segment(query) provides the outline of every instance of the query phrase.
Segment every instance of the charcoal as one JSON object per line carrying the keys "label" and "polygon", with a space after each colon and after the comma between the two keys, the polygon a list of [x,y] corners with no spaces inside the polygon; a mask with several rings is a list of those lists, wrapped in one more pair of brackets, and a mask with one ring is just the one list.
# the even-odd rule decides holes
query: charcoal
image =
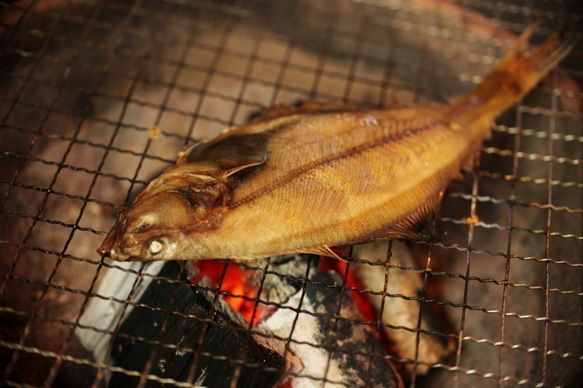
{"label": "charcoal", "polygon": [[[290,338],[290,349],[305,365],[299,376],[293,378],[294,382],[302,386],[320,386],[324,380],[327,387],[366,386],[401,387],[403,383],[381,346],[374,332],[364,320],[349,293],[342,289],[342,280],[335,272],[317,272],[306,285],[305,296],[301,290],[289,299],[287,303],[261,325],[283,338]],[[298,314],[292,309],[297,306],[302,299],[301,310]]]}
{"label": "charcoal", "polygon": [[[191,285],[184,283],[172,283],[157,279],[152,282],[137,303],[166,310],[174,292],[176,292],[170,317],[166,312],[153,310],[149,308],[134,308],[123,322],[114,341],[111,359],[114,365],[133,371],[143,371],[155,351],[150,374],[179,381],[186,381],[192,368],[195,368],[194,381],[202,385],[207,381],[214,387],[230,387],[231,382],[239,372],[236,387],[266,387],[274,385],[278,380],[279,371],[283,365],[283,356],[256,343],[252,336],[239,323],[232,320],[227,312],[213,311],[211,302]],[[129,387],[137,385],[141,378],[114,371],[109,385]],[[173,279],[178,278],[179,268],[175,263],[167,263],[158,276]],[[136,338],[156,339],[161,344],[170,344],[176,347],[166,347],[142,341]],[[158,386],[162,383],[149,379],[146,386]],[[163,322],[166,321],[166,329],[161,333]],[[199,341],[203,334],[205,338],[200,346]]]}

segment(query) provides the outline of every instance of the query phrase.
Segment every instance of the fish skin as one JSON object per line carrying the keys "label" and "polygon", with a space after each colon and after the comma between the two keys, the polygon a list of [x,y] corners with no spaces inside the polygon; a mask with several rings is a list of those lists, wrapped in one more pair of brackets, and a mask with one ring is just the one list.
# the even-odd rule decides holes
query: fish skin
{"label": "fish skin", "polygon": [[484,80],[473,92],[450,105],[389,109],[364,109],[338,104],[307,103],[297,108],[275,106],[251,123],[228,131],[203,146],[194,147],[181,156],[175,165],[153,180],[128,209],[124,210],[97,252],[117,260],[159,260],[221,258],[251,259],[291,253],[313,253],[340,258],[328,247],[361,243],[390,238],[425,238],[423,226],[436,210],[444,189],[489,134],[495,118],[525,95],[569,53],[574,41],[559,42],[559,32],[539,46],[527,51],[526,44],[537,24],[527,28],[514,48],[485,76]]}

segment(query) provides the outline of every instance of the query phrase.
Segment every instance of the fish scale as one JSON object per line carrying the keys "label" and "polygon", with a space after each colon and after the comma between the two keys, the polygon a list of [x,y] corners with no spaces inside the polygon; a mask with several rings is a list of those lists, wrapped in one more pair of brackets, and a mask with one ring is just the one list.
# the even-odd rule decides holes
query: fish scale
{"label": "fish scale", "polygon": [[[266,171],[258,171],[254,177],[242,183],[235,194],[235,199],[232,207],[236,207],[260,197],[266,193],[286,184],[309,171],[337,160],[351,157],[356,158],[358,154],[379,147],[383,147],[388,143],[402,141],[420,131],[436,128],[441,121],[431,116],[414,117],[409,119],[400,119],[399,114],[386,117],[387,111],[369,111],[362,113],[357,111],[353,113],[345,113],[349,118],[344,120],[344,125],[348,124],[348,130],[338,124],[329,130],[325,126],[336,120],[323,114],[315,117],[306,116],[297,124],[289,126],[286,132],[300,140],[299,144],[293,144],[293,149],[289,143],[295,140],[284,135],[282,139],[274,138],[270,157],[265,167]],[[423,137],[419,137],[419,141],[411,143],[412,151],[422,153],[427,146]],[[358,124],[363,120],[372,118],[377,123],[373,129],[368,121],[366,127]],[[318,151],[304,148],[309,144],[317,147]],[[322,155],[321,158],[306,162],[314,155]],[[382,155],[378,154],[377,158],[382,165]],[[317,129],[314,131],[306,131],[305,127]],[[355,162],[355,166],[367,164]],[[267,131],[264,135],[269,136],[271,132]],[[329,152],[319,152],[320,148]],[[369,136],[363,136],[366,132]],[[289,163],[283,163],[284,159]]]}

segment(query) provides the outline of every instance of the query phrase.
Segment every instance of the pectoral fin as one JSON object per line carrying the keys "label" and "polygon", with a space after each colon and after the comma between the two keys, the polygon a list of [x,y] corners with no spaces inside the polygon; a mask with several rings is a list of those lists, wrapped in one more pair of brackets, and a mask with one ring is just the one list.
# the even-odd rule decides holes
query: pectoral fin
{"label": "pectoral fin", "polygon": [[222,138],[220,141],[213,141],[206,144],[198,144],[192,147],[181,156],[178,163],[200,163],[215,167],[223,172],[223,177],[228,177],[241,171],[246,169],[264,164],[267,159],[267,135],[259,133],[234,135]]}
{"label": "pectoral fin", "polygon": [[226,178],[243,170],[263,164],[266,160],[266,155],[262,160],[258,161],[253,161],[249,163],[240,165],[227,170],[223,173],[223,178]]}

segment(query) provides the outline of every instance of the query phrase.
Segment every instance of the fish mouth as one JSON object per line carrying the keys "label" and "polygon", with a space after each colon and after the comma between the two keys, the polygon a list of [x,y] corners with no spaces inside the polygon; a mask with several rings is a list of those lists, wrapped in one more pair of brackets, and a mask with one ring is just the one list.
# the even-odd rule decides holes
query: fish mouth
{"label": "fish mouth", "polygon": [[117,261],[139,261],[143,262],[148,261],[144,257],[127,253],[121,246],[120,242],[121,240],[117,238],[115,229],[108,234],[100,246],[97,250],[97,253],[103,257],[107,257]]}
{"label": "fish mouth", "polygon": [[121,244],[123,233],[125,228],[121,227],[119,221],[109,232],[100,246],[97,250],[97,253],[104,257],[108,257],[114,260],[123,261],[140,259],[134,257],[127,253],[122,249]]}
{"label": "fish mouth", "polygon": [[100,256],[105,257],[111,257],[111,249],[107,247],[105,247],[103,243],[102,244],[97,250],[97,252]]}
{"label": "fish mouth", "polygon": [[147,261],[143,257],[139,256],[131,255],[123,251],[117,247],[108,245],[106,240],[97,250],[97,251],[101,256],[110,258],[117,261]]}
{"label": "fish mouth", "polygon": [[106,238],[101,245],[97,250],[98,254],[104,257],[108,257],[112,259],[122,261],[128,260],[132,257],[130,255],[122,251],[119,246],[119,243],[116,243],[115,239],[110,238],[111,232]]}
{"label": "fish mouth", "polygon": [[119,245],[118,241],[120,241],[119,238],[120,233],[118,224],[116,223],[107,235],[97,251],[101,256],[108,257],[112,257],[112,252],[114,252],[115,247]]}
{"label": "fish mouth", "polygon": [[114,260],[121,261],[125,261],[129,260],[133,257],[121,251],[116,251],[115,248],[103,248],[103,244],[97,251],[100,255],[104,257],[108,257]]}

